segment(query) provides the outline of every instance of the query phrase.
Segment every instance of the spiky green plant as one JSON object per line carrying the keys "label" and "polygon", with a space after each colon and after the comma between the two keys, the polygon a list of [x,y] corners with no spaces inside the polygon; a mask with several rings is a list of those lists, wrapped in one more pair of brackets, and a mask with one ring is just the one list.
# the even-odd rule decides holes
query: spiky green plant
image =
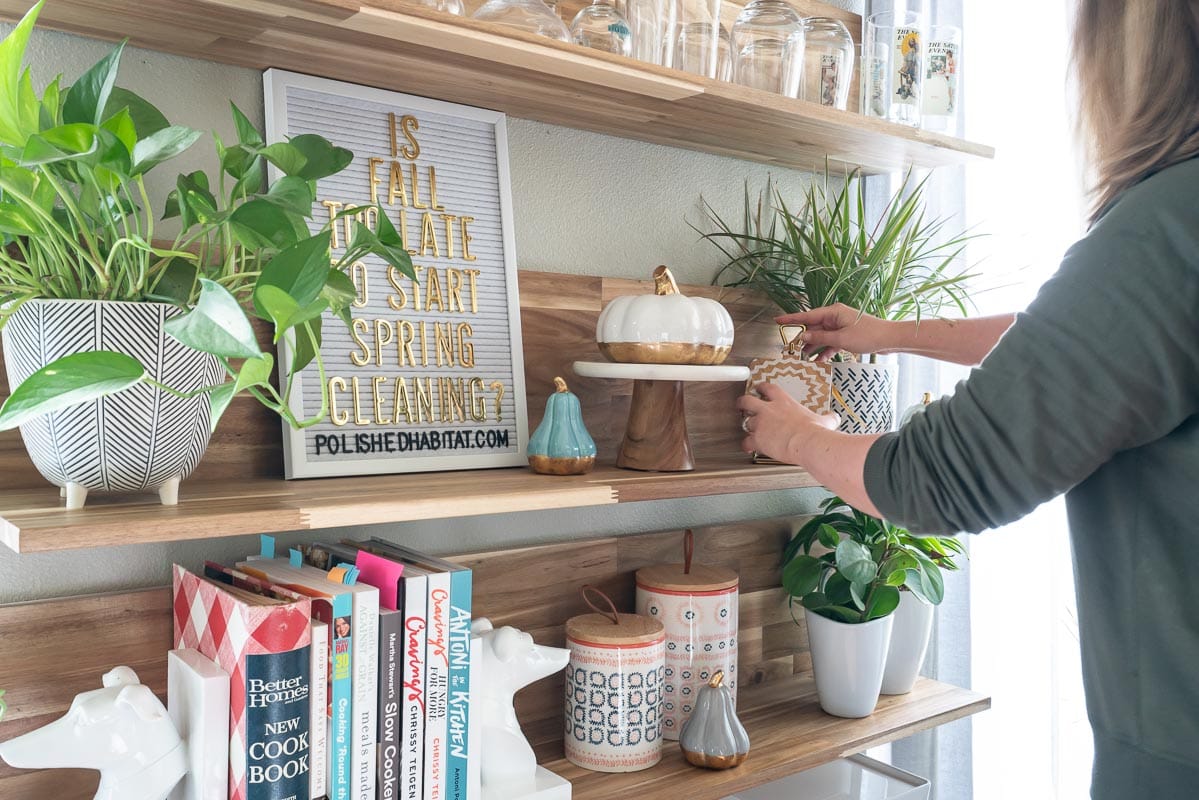
{"label": "spiky green plant", "polygon": [[740,231],[733,228],[705,201],[705,212],[716,230],[700,233],[728,258],[713,281],[724,285],[749,287],[763,292],[786,313],[842,303],[868,314],[892,320],[935,316],[948,306],[966,316],[970,307],[968,281],[975,276],[958,265],[971,233],[947,234],[947,218],[927,219],[924,207],[925,178],[912,186],[910,172],[872,224],[868,218],[864,177],[856,170],[838,187],[828,174],[808,187],[798,209],[793,211],[780,190],[770,183],[754,202],[747,187]]}

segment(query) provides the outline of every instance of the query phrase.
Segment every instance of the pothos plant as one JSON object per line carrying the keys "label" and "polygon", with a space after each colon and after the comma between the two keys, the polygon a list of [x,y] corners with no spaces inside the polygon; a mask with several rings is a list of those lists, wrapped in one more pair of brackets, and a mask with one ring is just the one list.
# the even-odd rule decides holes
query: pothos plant
{"label": "pothos plant", "polygon": [[[0,327],[25,301],[48,298],[171,303],[181,311],[164,324],[166,333],[197,351],[218,357],[228,379],[185,395],[152,379],[136,358],[102,350],[71,355],[51,363],[18,385],[0,410],[0,430],[12,428],[33,417],[145,383],[179,396],[209,395],[213,428],[234,396],[245,391],[298,428],[315,424],[325,416],[328,401],[320,350],[323,315],[328,309],[347,323],[355,290],[346,268],[373,253],[404,274],[415,279],[409,255],[392,223],[380,211],[376,231],[355,220],[345,252],[331,259],[331,227],[346,216],[365,211],[351,206],[310,232],[317,182],[348,167],[354,154],[317,135],[306,134],[269,144],[242,111],[231,106],[238,141],[228,145],[213,133],[220,169],[214,178],[201,170],[178,175],[160,218],[178,220],[178,231],[168,245],[156,240],[156,216],[143,179],[148,172],[191,148],[202,133],[170,123],[149,101],[115,85],[124,44],[119,45],[68,87],[57,76],[38,97],[23,61],[30,34],[43,2],[37,3],[0,45]],[[288,402],[295,375],[314,361],[321,371],[322,407],[312,418],[297,419]],[[271,327],[273,344],[287,339],[291,362],[279,364],[279,388],[271,384],[274,356],[260,347],[251,319],[261,319]],[[280,177],[267,183],[266,164],[273,165]]]}
{"label": "pothos plant", "polygon": [[[954,537],[920,536],[852,508],[839,497],[831,497],[822,504],[820,513],[807,522],[785,548],[781,583],[787,591],[793,612],[796,603],[821,616],[845,623],[862,623],[891,614],[900,603],[900,591],[904,590],[933,605],[941,604],[944,594],[943,570],[958,569],[953,557],[965,552],[962,544]],[[828,551],[818,555],[811,554],[817,544]]]}

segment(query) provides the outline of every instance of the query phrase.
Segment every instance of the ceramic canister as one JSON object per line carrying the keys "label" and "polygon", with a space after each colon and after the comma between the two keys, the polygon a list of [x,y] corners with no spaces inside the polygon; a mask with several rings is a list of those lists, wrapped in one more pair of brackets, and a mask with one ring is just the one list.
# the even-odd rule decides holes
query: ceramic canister
{"label": "ceramic canister", "polygon": [[587,769],[604,772],[631,772],[651,767],[660,760],[662,747],[660,707],[664,667],[665,632],[661,623],[648,617],[613,612],[585,614],[571,618],[566,624],[566,639],[570,654],[565,683],[565,756],[572,762]]}
{"label": "ceramic canister", "polygon": [[725,683],[735,700],[737,680],[738,575],[731,569],[698,565],[668,564],[643,568],[636,573],[636,612],[663,622],[666,632],[666,657],[664,678],[662,723],[664,739],[679,739],[682,726],[691,714],[698,691],[719,669],[725,673]]}

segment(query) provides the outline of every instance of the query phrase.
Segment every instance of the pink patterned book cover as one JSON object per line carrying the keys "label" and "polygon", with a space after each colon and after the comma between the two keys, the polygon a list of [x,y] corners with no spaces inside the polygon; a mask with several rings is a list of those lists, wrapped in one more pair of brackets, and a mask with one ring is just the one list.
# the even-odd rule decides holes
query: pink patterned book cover
{"label": "pink patterned book cover", "polygon": [[310,680],[310,600],[303,599],[292,602],[275,601],[204,579],[175,564],[173,574],[174,647],[195,649],[230,673],[230,735],[229,800],[307,800],[309,784]]}

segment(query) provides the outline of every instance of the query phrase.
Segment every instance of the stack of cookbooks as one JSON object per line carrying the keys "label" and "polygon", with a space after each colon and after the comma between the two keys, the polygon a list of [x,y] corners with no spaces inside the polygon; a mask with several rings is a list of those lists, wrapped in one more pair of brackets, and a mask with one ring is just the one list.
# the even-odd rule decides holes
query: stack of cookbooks
{"label": "stack of cookbooks", "polygon": [[479,798],[477,755],[470,752],[472,570],[381,540],[312,544],[276,558],[271,537],[263,537],[263,551],[229,567],[207,562],[201,575],[175,566],[175,647],[193,647],[230,673],[230,800],[330,799],[337,800],[475,800]]}

